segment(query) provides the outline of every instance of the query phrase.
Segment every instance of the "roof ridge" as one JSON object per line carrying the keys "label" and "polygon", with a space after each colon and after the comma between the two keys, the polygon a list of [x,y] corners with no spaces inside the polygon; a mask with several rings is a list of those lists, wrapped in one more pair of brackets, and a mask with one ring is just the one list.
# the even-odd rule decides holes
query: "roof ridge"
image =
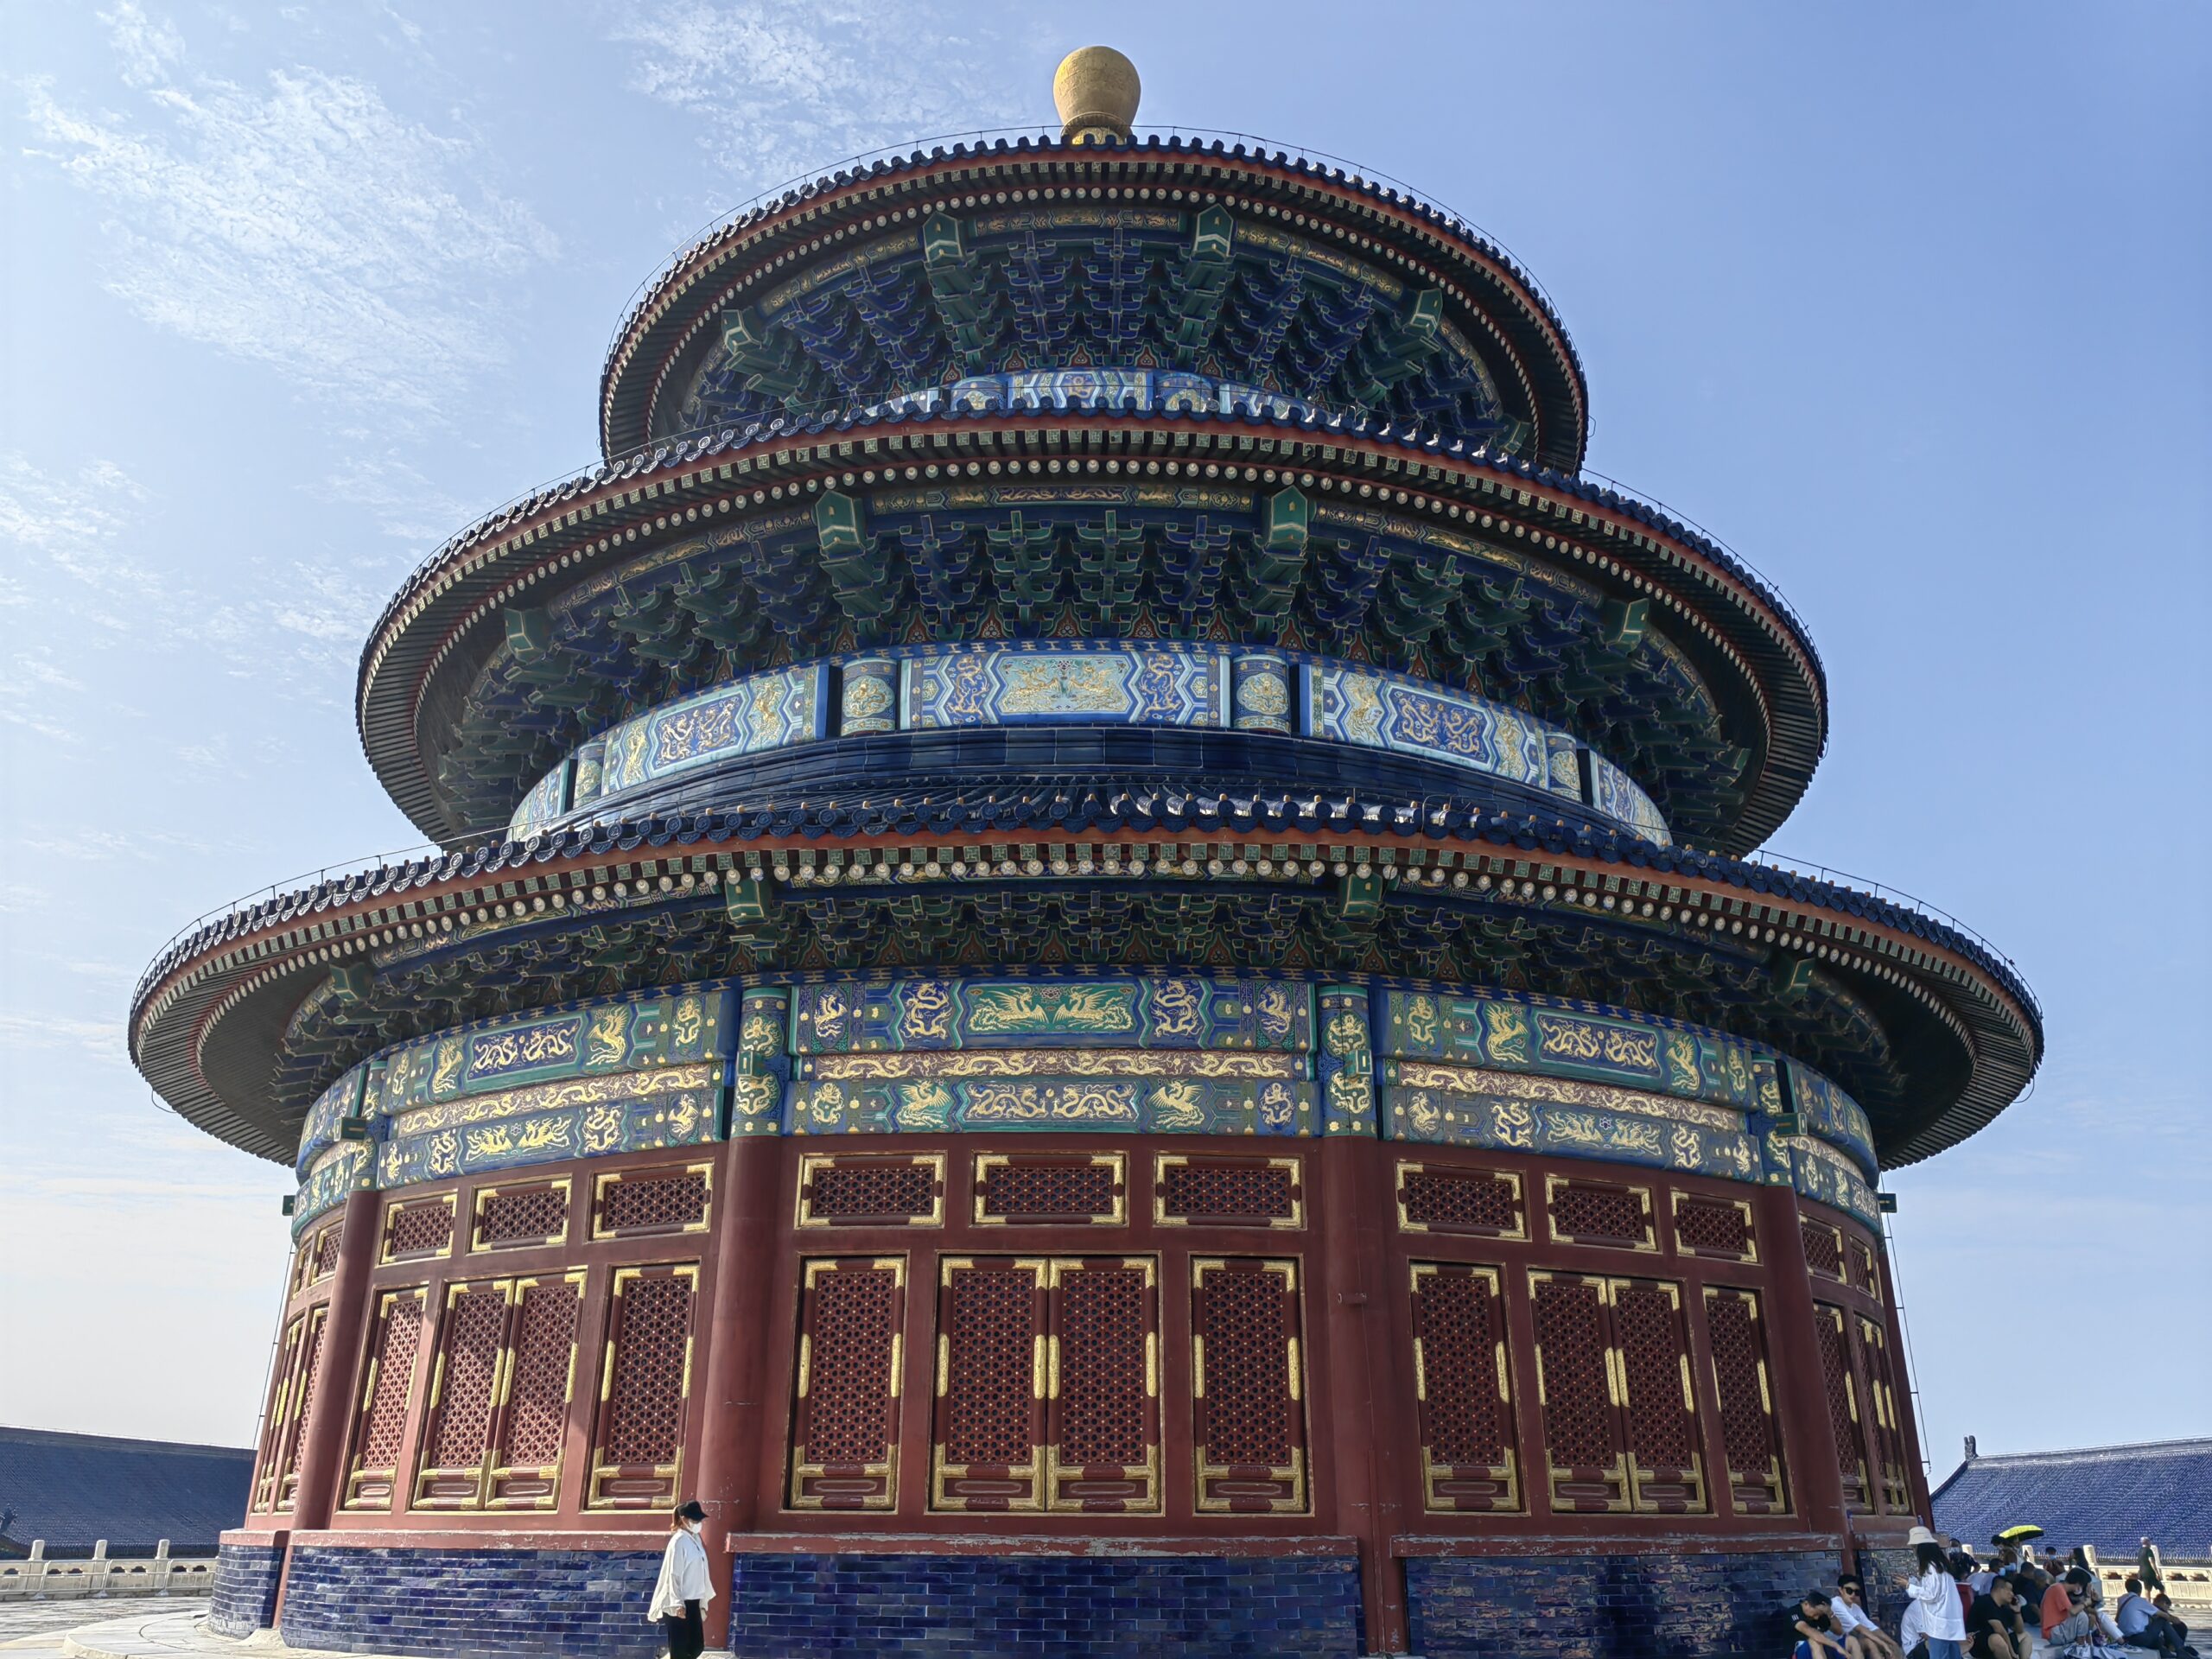
{"label": "roof ridge", "polygon": [[0,1442],[98,1447],[114,1450],[136,1450],[174,1454],[251,1458],[253,1448],[220,1446],[205,1443],[176,1442],[0,1425]]}
{"label": "roof ridge", "polygon": [[2014,1466],[2065,1459],[2111,1456],[2123,1453],[2143,1454],[2183,1454],[2188,1452],[2212,1453],[2212,1436],[2148,1442],[2126,1443],[2110,1446],[2053,1449],[2042,1452],[1990,1454],[1979,1454],[1961,1463],[1960,1472],[1973,1467],[2000,1465]]}

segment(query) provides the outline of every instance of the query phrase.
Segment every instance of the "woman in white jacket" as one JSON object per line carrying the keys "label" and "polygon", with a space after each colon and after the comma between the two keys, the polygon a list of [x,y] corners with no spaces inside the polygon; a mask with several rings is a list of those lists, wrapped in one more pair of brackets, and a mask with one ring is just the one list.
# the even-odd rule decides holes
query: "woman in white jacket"
{"label": "woman in white jacket", "polygon": [[1916,1567],[1913,1575],[1899,1581],[1914,1605],[1907,1614],[1918,1613],[1913,1622],[1928,1642],[1929,1659],[1965,1659],[1966,1625],[1956,1583],[1949,1572],[1947,1554],[1930,1530],[1916,1525],[1907,1536],[1916,1553]]}
{"label": "woman in white jacket", "polygon": [[669,1659],[698,1659],[704,1647],[702,1613],[714,1597],[707,1555],[700,1535],[706,1511],[695,1499],[674,1509],[671,1532],[648,1612],[648,1619],[659,1622],[666,1637]]}

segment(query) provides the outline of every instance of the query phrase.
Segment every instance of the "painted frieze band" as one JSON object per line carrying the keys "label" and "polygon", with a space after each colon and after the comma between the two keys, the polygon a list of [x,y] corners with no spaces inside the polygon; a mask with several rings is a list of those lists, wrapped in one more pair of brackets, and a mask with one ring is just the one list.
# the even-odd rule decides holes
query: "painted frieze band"
{"label": "painted frieze band", "polygon": [[963,645],[930,649],[905,658],[901,665],[903,724],[906,729],[1031,724],[1100,723],[1194,728],[1228,726],[1229,652],[1212,651],[1077,645],[1036,648]]}
{"label": "painted frieze band", "polygon": [[1643,1165],[1740,1181],[1779,1183],[1874,1224],[1876,1163],[1866,1112],[1827,1077],[1745,1039],[1650,1016],[1498,991],[1393,988],[1243,975],[846,977],[789,986],[682,988],[485,1022],[404,1045],[346,1073],[311,1108],[300,1143],[296,1226],[365,1186],[391,1187],[528,1164],[696,1144],[729,1135],[1042,1131],[1304,1136],[1348,1135]]}
{"label": "painted frieze band", "polygon": [[1404,674],[1262,648],[1095,641],[1021,641],[901,648],[758,674],[671,702],[616,726],[541,779],[510,819],[509,835],[520,838],[562,817],[696,768],[825,739],[945,728],[1099,724],[1290,734],[1445,763],[1577,801],[1653,844],[1669,845],[1670,833],[1655,802],[1619,768],[1566,732],[1501,702]]}

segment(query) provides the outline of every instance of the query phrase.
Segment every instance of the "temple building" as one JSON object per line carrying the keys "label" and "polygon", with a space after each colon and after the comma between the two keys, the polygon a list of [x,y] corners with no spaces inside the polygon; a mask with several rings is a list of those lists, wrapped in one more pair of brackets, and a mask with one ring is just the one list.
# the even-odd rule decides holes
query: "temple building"
{"label": "temple building", "polygon": [[1884,1568],[1928,1504],[1876,1185],[1989,1122],[2039,1063],[2041,1014],[2009,963],[1947,921],[1751,856],[1801,799],[1827,738],[1827,680],[1804,624],[1726,549],[1581,472],[1590,414],[1583,364],[1535,281],[1466,223],[1332,162],[1227,140],[1135,134],[1135,70],[1090,48],[1061,67],[1060,132],[859,162],[732,217],[675,257],[621,321],[599,388],[603,463],[461,531],[392,596],[360,658],[358,728],[377,778],[443,852],[255,903],[181,937],[147,971],[130,1014],[137,1065],[186,1118],[297,1173],[291,1257],[246,1511],[222,1541],[217,1626],[359,1653],[652,1654],[645,1609],[673,1503],[700,1498],[718,1584],[708,1636],[744,1654],[1374,1652],[1773,1652],[1783,1599],[1852,1560]]}

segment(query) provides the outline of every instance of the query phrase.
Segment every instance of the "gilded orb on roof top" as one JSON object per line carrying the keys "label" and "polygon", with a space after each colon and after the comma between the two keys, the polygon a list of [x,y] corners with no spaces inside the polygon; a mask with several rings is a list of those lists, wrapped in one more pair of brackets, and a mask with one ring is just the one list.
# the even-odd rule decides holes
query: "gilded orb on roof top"
{"label": "gilded orb on roof top", "polygon": [[1121,52],[1105,46],[1088,46],[1071,52],[1060,62],[1054,78],[1054,97],[1065,142],[1080,144],[1129,139],[1142,88],[1134,63]]}

